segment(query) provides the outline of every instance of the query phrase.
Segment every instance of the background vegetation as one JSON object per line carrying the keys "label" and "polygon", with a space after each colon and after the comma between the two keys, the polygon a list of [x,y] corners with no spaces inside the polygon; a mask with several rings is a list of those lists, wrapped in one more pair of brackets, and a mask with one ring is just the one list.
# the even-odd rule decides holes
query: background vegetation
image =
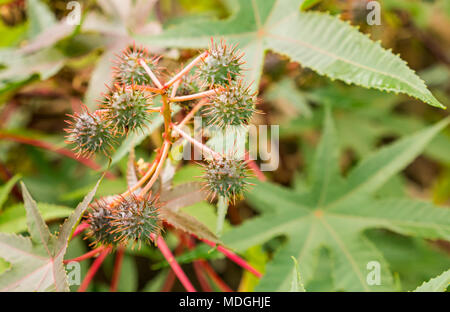
{"label": "background vegetation", "polygon": [[[59,21],[68,14],[65,1],[23,0],[0,0],[0,178],[4,184],[0,189],[0,232],[22,233],[27,229],[21,191],[15,183],[20,179],[25,183],[53,231],[97,182],[99,170],[108,163],[104,157],[77,160],[64,141],[65,115],[77,109],[81,102],[92,108],[99,95],[111,81],[111,58],[134,41],[147,45],[152,53],[164,55],[163,64],[169,74],[198,53],[196,48],[207,47],[210,35],[227,38],[230,28],[244,34],[251,12],[242,9],[244,1],[220,0],[100,1],[82,0],[82,24],[75,27]],[[307,233],[295,232],[288,235],[272,230],[270,220],[263,224],[271,234],[263,239],[249,227],[243,233],[234,228],[248,220],[262,217],[290,204],[285,202],[275,203],[273,199],[305,197],[308,190],[314,193],[315,173],[315,153],[336,143],[341,148],[332,167],[345,177],[362,160],[389,143],[436,124],[448,115],[448,111],[427,105],[438,103],[424,97],[419,100],[405,95],[366,89],[322,76],[286,56],[272,52],[271,41],[260,51],[255,49],[243,39],[240,46],[255,63],[247,62],[249,80],[254,80],[261,100],[258,109],[265,113],[255,117],[254,124],[280,124],[280,166],[276,171],[265,173],[273,185],[256,185],[246,200],[230,205],[224,234],[251,264],[263,272],[268,268],[289,268],[261,281],[203,244],[190,251],[181,249],[177,236],[170,232],[166,233],[169,246],[176,250],[184,269],[196,284],[192,261],[196,259],[208,259],[216,272],[233,290],[285,290],[288,280],[280,281],[278,277],[293,270],[294,264],[290,258],[289,241],[305,237]],[[366,21],[367,12],[365,0],[304,1],[304,10],[327,12],[341,17],[402,58],[422,78],[437,100],[445,106],[450,107],[450,1],[381,0],[381,25],[369,26]],[[389,280],[389,290],[411,290],[450,267],[450,244],[442,238],[449,237],[448,214],[443,214],[442,227],[431,233],[432,229],[421,229],[426,235],[399,225],[361,225],[368,248],[376,248],[381,259],[391,270],[382,280]],[[431,140],[418,135],[405,141],[418,150],[408,149],[397,172],[386,173],[388,180],[370,186],[375,192],[371,204],[387,198],[424,199],[447,210],[450,203],[450,128],[441,124],[442,130]],[[126,250],[118,290],[125,291],[183,290],[176,280],[172,286],[168,265],[154,246],[144,246],[139,250]],[[313,251],[312,263],[299,261],[300,269],[308,266],[305,287],[309,291],[361,290],[335,280],[340,271],[334,267],[340,260],[331,243]],[[126,172],[130,138],[114,154],[112,168],[98,190],[97,197],[123,192],[127,187]],[[152,133],[134,138],[137,158],[151,159],[155,147],[160,146],[161,129],[154,127]],[[216,225],[215,207],[207,200],[184,209],[214,230]],[[89,291],[108,291],[114,257],[109,255]],[[174,178],[175,183],[190,181],[199,175],[198,169],[186,161]],[[69,246],[66,258],[73,258],[88,251],[87,242],[78,236]],[[398,156],[400,150],[390,150],[383,162]],[[283,263],[273,261],[281,251],[287,253]],[[86,274],[89,264],[89,260],[82,262],[82,277]],[[390,212],[381,204],[376,208],[387,216]],[[412,90],[409,94],[421,98],[420,90]],[[218,23],[237,17],[229,26]],[[0,273],[9,266],[0,260]],[[232,237],[251,237],[241,242]],[[197,35],[195,25],[203,25]],[[353,241],[349,234],[344,240]]]}

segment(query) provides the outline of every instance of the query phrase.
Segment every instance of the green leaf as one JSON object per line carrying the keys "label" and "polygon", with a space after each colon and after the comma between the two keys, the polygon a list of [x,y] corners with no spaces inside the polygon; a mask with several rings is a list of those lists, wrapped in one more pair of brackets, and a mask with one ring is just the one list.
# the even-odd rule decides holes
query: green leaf
{"label": "green leaf", "polygon": [[165,283],[168,273],[167,269],[159,273],[149,281],[148,280],[147,284],[143,287],[142,292],[157,292],[161,290]]}
{"label": "green leaf", "polygon": [[415,290],[413,291],[416,292],[445,292],[448,287],[450,283],[450,270],[447,270],[440,275],[424,283]]}
{"label": "green leaf", "polygon": [[[276,52],[288,55],[295,61],[333,79],[338,79],[350,84],[354,84],[369,88],[374,88],[384,91],[407,94],[433,106],[444,108],[442,104],[433,96],[424,83],[407,65],[404,61],[390,51],[386,50],[378,43],[372,41],[345,22],[325,14],[313,12],[306,13],[296,13],[291,17],[285,18],[281,15],[273,18],[273,23],[270,27],[273,38],[267,46]],[[279,18],[283,18],[284,22],[278,23]]]}
{"label": "green leaf", "polygon": [[[340,134],[340,143],[343,149],[351,149],[358,158],[365,156],[378,147],[376,146],[383,138],[404,136],[424,128],[429,124],[414,115],[399,114],[394,108],[402,99],[391,94],[383,93],[376,90],[363,89],[336,83],[330,83],[324,87],[318,88],[304,94],[307,99],[323,106],[330,105],[334,110],[336,128]],[[424,155],[437,161],[450,164],[450,136],[446,133],[438,133],[424,151]],[[291,120],[288,124],[284,123],[280,130],[280,135],[296,135],[307,130],[316,129],[321,126],[321,117],[323,109],[315,112],[313,118],[307,120],[301,117]]]}
{"label": "green leaf", "polygon": [[[26,215],[23,204],[16,204],[18,205],[11,206],[5,209],[0,215],[0,232],[9,233],[19,233],[25,231],[27,228],[26,220]],[[68,207],[44,203],[38,203],[37,205],[39,212],[46,221],[67,217],[73,212],[73,209]]]}
{"label": "green leaf", "polygon": [[196,236],[201,239],[206,239],[213,242],[217,244],[222,244],[215,234],[210,231],[204,224],[200,222],[195,218],[181,211],[175,212],[168,209],[161,209],[160,214],[164,221],[178,229],[179,229],[189,234],[192,234]]}
{"label": "green leaf", "polygon": [[449,124],[449,118],[443,120],[435,125],[403,139],[397,142],[379,150],[362,161],[350,172],[347,180],[347,184],[340,193],[341,200],[356,195],[363,193],[370,193],[375,191],[391,177],[403,169],[419,155],[428,143],[432,140],[434,136]]}
{"label": "green leaf", "polygon": [[0,63],[6,65],[8,68],[0,70],[0,94],[19,87],[24,84],[39,78],[43,80],[48,79],[59,71],[62,67],[66,59],[66,57],[60,51],[55,48],[46,48],[32,54],[24,54],[19,51],[13,50],[9,51],[1,51],[0,56]]}
{"label": "green leaf", "polygon": [[295,257],[291,257],[294,262],[294,270],[292,276],[292,282],[290,291],[293,292],[304,292],[306,291],[302,282],[299,270],[298,263]]}
{"label": "green leaf", "polygon": [[16,183],[20,178],[20,175],[16,175],[9,179],[7,183],[0,187],[0,212],[2,209],[2,207],[6,200],[10,192]]}
{"label": "green leaf", "polygon": [[26,211],[28,232],[30,233],[31,238],[33,242],[39,245],[43,245],[48,251],[50,253],[51,246],[49,245],[53,242],[50,241],[51,235],[47,226],[45,222],[39,212],[37,206],[36,202],[34,201],[22,181],[21,183],[22,193],[25,207]]}
{"label": "green leaf", "polygon": [[170,190],[162,192],[160,196],[160,201],[164,203],[164,208],[171,210],[176,212],[185,207],[187,207],[203,201],[206,197],[208,195],[207,191],[203,189],[203,184],[198,182],[191,182],[175,186]]}
{"label": "green leaf", "polygon": [[27,214],[27,221],[30,237],[26,237],[13,234],[0,233],[0,257],[11,264],[11,268],[9,269],[0,276],[0,291],[69,291],[69,288],[63,261],[69,240],[74,230],[82,215],[91,201],[96,191],[101,180],[101,178],[94,188],[77,207],[75,210],[62,225],[58,236],[51,234],[38,210],[36,202],[34,201],[23,183],[21,184],[25,207]]}
{"label": "green leaf", "polygon": [[120,54],[122,50],[126,48],[127,42],[120,41],[106,50],[97,62],[94,70],[89,81],[89,85],[85,95],[83,103],[91,109],[95,109],[97,104],[96,104],[100,97],[102,93],[106,93],[108,91],[107,87],[113,80],[113,69],[111,64],[111,60],[115,58],[115,55]]}
{"label": "green leaf", "polygon": [[93,189],[84,197],[83,201],[79,204],[71,215],[67,218],[63,224],[60,229],[56,247],[58,251],[59,250],[65,250],[67,246],[68,242],[71,237],[83,214],[85,212],[93,198],[103,178],[103,175],[97,183]]}
{"label": "green leaf", "polygon": [[19,24],[12,26],[7,25],[2,21],[0,21],[0,32],[2,36],[0,40],[0,47],[10,47],[14,46],[21,41],[26,33],[27,27],[27,23]]}
{"label": "green leaf", "polygon": [[412,291],[425,281],[433,277],[450,268],[450,258],[444,249],[436,248],[435,243],[416,237],[409,237],[397,234],[390,231],[380,230],[370,230],[366,232],[368,237],[384,255],[389,264],[392,271],[396,274],[400,280],[403,291]]}
{"label": "green leaf", "polygon": [[138,285],[138,271],[135,259],[131,255],[125,254],[123,260],[122,267],[119,280],[118,291],[123,292],[136,292]]}
{"label": "green leaf", "polygon": [[[129,156],[128,158],[126,174],[127,186],[130,189],[136,185],[137,183],[138,185],[138,180],[135,165],[135,152],[134,147],[131,147],[129,152]],[[139,188],[138,187],[134,192],[134,194],[139,194],[141,190],[140,186]]]}
{"label": "green leaf", "polygon": [[313,163],[312,172],[312,185],[313,191],[317,191],[317,195],[315,199],[316,205],[320,206],[332,195],[329,193],[333,191],[332,186],[335,187],[342,184],[339,167],[339,150],[338,139],[335,132],[334,122],[332,121],[329,109],[327,109],[325,115],[324,128],[321,141],[317,149]]}
{"label": "green leaf", "polygon": [[[225,233],[222,238],[224,243],[237,251],[243,251],[252,246],[266,242],[274,237],[285,236],[287,240],[276,253],[266,268],[266,272],[256,290],[261,291],[289,291],[292,273],[291,256],[295,256],[298,262],[302,264],[300,270],[305,284],[313,279],[318,261],[318,250],[323,247],[327,248],[333,261],[333,270],[334,289],[349,291],[381,291],[392,290],[394,286],[389,266],[380,252],[365,236],[364,231],[373,228],[383,228],[407,235],[436,239],[449,239],[450,231],[450,210],[410,199],[396,198],[379,200],[374,196],[374,192],[390,178],[399,172],[418,155],[437,133],[450,123],[448,119],[387,146],[363,160],[344,179],[337,168],[338,158],[336,139],[330,113],[326,114],[323,134],[313,162],[310,188],[300,192],[265,182],[257,182],[252,192],[248,192],[247,197],[250,204],[263,214]],[[366,264],[376,260],[380,265],[381,285],[372,285],[367,282],[368,269]]]}
{"label": "green leaf", "polygon": [[322,1],[323,0],[305,0],[301,5],[301,9],[304,10],[308,9]]}
{"label": "green leaf", "polygon": [[56,21],[55,17],[46,4],[39,0],[27,0],[27,12],[29,23],[29,36],[34,37],[46,29],[54,25]]}
{"label": "green leaf", "polygon": [[277,103],[277,107],[283,110],[290,118],[295,117],[295,115],[300,115],[308,118],[312,118],[312,111],[308,103],[304,93],[299,90],[292,79],[285,78],[267,90],[264,94],[266,100],[270,101],[274,101]]}
{"label": "green leaf", "polygon": [[238,44],[245,54],[244,59],[249,70],[245,78],[256,83],[252,87],[258,89],[265,52],[269,50],[288,56],[294,61],[332,79],[338,79],[350,84],[391,92],[407,94],[433,106],[444,107],[431,93],[423,82],[407,65],[404,61],[390,51],[386,50],[378,43],[372,41],[352,26],[336,17],[316,12],[301,12],[299,8],[302,0],[242,0],[233,2],[235,8],[232,15],[224,20],[216,20],[188,22],[169,28],[160,35],[149,37],[135,37],[139,40],[148,44],[184,48],[198,48],[207,47],[211,37],[217,40],[224,39],[230,44]]}

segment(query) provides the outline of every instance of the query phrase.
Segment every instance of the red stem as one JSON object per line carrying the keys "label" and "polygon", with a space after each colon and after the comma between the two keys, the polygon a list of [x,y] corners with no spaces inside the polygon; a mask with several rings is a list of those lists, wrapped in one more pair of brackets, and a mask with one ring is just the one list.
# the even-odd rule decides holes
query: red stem
{"label": "red stem", "polygon": [[207,91],[201,92],[199,93],[182,96],[174,97],[169,98],[169,101],[174,102],[179,102],[193,100],[211,96],[212,95],[216,94],[218,92],[215,90],[209,90]]}
{"label": "red stem", "polygon": [[92,265],[89,269],[84,280],[83,281],[78,290],[78,292],[85,292],[104,260],[111,250],[112,248],[110,247],[108,248],[103,250],[97,259],[96,258]]}
{"label": "red stem", "polygon": [[204,260],[198,260],[199,262],[202,266],[205,271],[209,276],[223,292],[231,292],[233,291],[219,276],[209,264],[209,263]]}
{"label": "red stem", "polygon": [[[157,247],[159,248],[161,252],[168,262],[177,277],[188,292],[196,292],[195,288],[193,286],[188,278],[176,260],[174,256],[169,248],[165,242],[162,236],[158,236],[156,240]],[[156,236],[152,233],[151,237],[154,241]]]}
{"label": "red stem", "polygon": [[202,267],[201,263],[197,260],[193,262],[193,264],[194,270],[198,281],[201,287],[204,292],[212,292],[212,289],[207,280],[202,269],[204,268]]}
{"label": "red stem", "polygon": [[168,88],[172,85],[178,80],[180,79],[185,75],[198,63],[202,60],[207,57],[208,53],[206,50],[205,52],[204,52],[198,56],[189,64],[177,74],[168,82],[162,87],[166,89]]}
{"label": "red stem", "polygon": [[71,259],[64,260],[63,263],[66,264],[74,261],[79,262],[90,258],[95,256],[97,254],[105,249],[105,247],[103,246],[101,246],[82,255],[78,257]]}
{"label": "red stem", "polygon": [[164,93],[164,91],[160,89],[148,86],[142,85],[136,85],[135,88],[142,90],[148,91],[154,93],[160,94]]}
{"label": "red stem", "polygon": [[111,283],[110,290],[111,292],[115,292],[117,291],[117,287],[120,279],[120,276],[122,265],[124,254],[125,248],[122,246],[120,246],[117,251],[116,256]]}
{"label": "red stem", "polygon": [[174,284],[176,276],[172,270],[169,271],[164,284],[162,288],[161,287],[161,292],[169,292],[172,288]]}
{"label": "red stem", "polygon": [[[193,261],[193,266],[198,280],[203,291],[208,292],[212,292],[212,288],[209,283],[208,279],[206,277],[206,272],[204,271],[200,261],[196,260]],[[184,233],[183,233],[179,235],[180,243],[187,245],[188,249],[191,250],[195,247],[195,243],[191,237]]]}
{"label": "red stem", "polygon": [[259,271],[254,268],[247,262],[243,259],[241,258],[233,252],[220,245],[216,245],[216,244],[210,241],[205,239],[200,239],[204,242],[209,245],[213,247],[217,247],[217,249],[232,261],[256,276],[257,277],[261,279],[262,275]]}
{"label": "red stem", "polygon": [[142,197],[148,192],[156,181],[163,167],[164,162],[168,154],[170,146],[170,142],[166,140],[162,148],[162,152],[161,156],[158,161],[157,166],[153,175],[149,182],[147,184],[141,191],[139,195]]}
{"label": "red stem", "polygon": [[145,62],[146,61],[142,60],[143,59],[139,60],[140,65],[142,66],[149,76],[153,82],[160,90],[163,89],[163,85],[161,83],[152,71]]}
{"label": "red stem", "polygon": [[[213,268],[209,265],[207,261],[203,260],[195,260],[193,263],[195,269],[205,273],[210,277],[223,292],[230,292],[232,291],[230,287],[217,275]],[[184,240],[190,250],[194,249],[195,248],[195,244],[194,240],[190,237],[186,237]],[[210,290],[211,288],[208,283],[208,286]],[[199,282],[202,283],[200,279],[199,278]],[[203,274],[202,277],[203,279]]]}
{"label": "red stem", "polygon": [[[79,157],[73,152],[65,148],[59,148],[47,142],[39,140],[29,138],[24,136],[2,132],[0,135],[0,139],[4,139],[13,141],[45,149],[56,153],[66,157],[71,158],[88,167],[94,170],[100,170],[102,167],[92,160],[88,158],[83,157]],[[111,173],[107,171],[106,177],[110,179],[114,179],[116,177]]]}
{"label": "red stem", "polygon": [[73,233],[71,239],[75,238],[75,237],[88,228],[89,228],[89,224],[85,222],[84,222],[80,224],[79,224]]}
{"label": "red stem", "polygon": [[255,161],[250,159],[248,151],[246,151],[245,154],[245,159],[247,162],[248,166],[255,174],[258,180],[263,181],[263,182],[267,180],[266,176],[263,173],[255,162]]}

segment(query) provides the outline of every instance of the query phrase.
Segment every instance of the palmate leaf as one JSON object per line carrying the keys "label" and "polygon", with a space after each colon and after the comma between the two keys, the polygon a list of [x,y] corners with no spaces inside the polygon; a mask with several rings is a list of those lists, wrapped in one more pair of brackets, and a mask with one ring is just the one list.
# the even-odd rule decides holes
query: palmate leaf
{"label": "palmate leaf", "polygon": [[7,199],[7,197],[11,190],[19,179],[20,179],[20,175],[15,175],[4,184],[5,185],[0,186],[0,212],[2,209],[3,205]]}
{"label": "palmate leaf", "polygon": [[348,83],[390,92],[404,93],[437,107],[444,107],[429,91],[424,83],[407,65],[404,61],[345,22],[328,14],[313,12],[301,12],[299,8],[303,1],[299,0],[230,0],[230,7],[234,8],[232,15],[224,20],[204,20],[182,23],[166,30],[160,35],[149,37],[135,37],[141,42],[160,46],[186,48],[205,48],[213,36],[216,40],[225,39],[227,43],[236,44],[245,52],[244,60],[249,71],[245,73],[247,80],[255,82],[252,87],[257,88],[261,74],[265,51],[270,50],[285,55],[322,75]]}
{"label": "palmate leaf", "polygon": [[207,198],[208,192],[204,188],[202,183],[198,182],[187,182],[173,187],[173,189],[162,192],[160,199],[164,203],[166,208],[175,212],[179,211],[181,209],[195,204],[205,200]]}
{"label": "palmate leaf", "polygon": [[415,289],[424,282],[450,268],[450,258],[444,249],[436,247],[434,242],[416,237],[399,235],[389,231],[375,229],[364,232],[367,236],[383,254],[390,266],[391,270],[398,278],[396,282],[397,289],[403,291],[411,291]]}
{"label": "palmate leaf", "polygon": [[[400,99],[392,94],[382,93],[377,91],[345,86],[331,83],[324,87],[315,89],[311,92],[302,92],[294,86],[280,82],[274,89],[283,89],[286,94],[297,94],[284,99],[281,95],[281,100],[286,100],[290,106],[294,105],[291,99],[304,97],[313,102],[322,105],[328,104],[333,107],[336,127],[340,135],[340,142],[343,149],[351,149],[358,158],[366,155],[376,148],[380,140],[385,137],[402,136],[415,132],[427,126],[426,122],[412,115],[400,114],[394,110]],[[297,135],[301,132],[319,128],[322,124],[323,109],[316,111],[313,117],[308,120],[301,115],[287,123],[280,130],[280,136]],[[441,163],[450,163],[450,136],[446,133],[439,133],[427,146],[423,154]],[[290,113],[288,118],[297,117]],[[283,102],[277,100],[277,107]]]}
{"label": "palmate leaf", "polygon": [[[0,232],[7,233],[19,233],[27,230],[27,219],[25,211],[23,204],[17,204],[7,208],[0,213]],[[37,203],[37,207],[42,218],[46,221],[53,220],[61,218],[65,218],[69,216],[73,211],[73,209],[68,207],[57,205],[50,204],[46,203]]]}
{"label": "palmate leaf", "polygon": [[52,26],[56,23],[56,18],[46,4],[38,0],[27,0],[27,13],[29,20],[30,25],[29,26],[29,33],[30,37],[34,37],[46,29]]}
{"label": "palmate leaf", "polygon": [[414,292],[444,292],[450,284],[450,270],[447,270],[440,275],[424,283],[416,289],[415,288]]}
{"label": "palmate leaf", "polygon": [[312,111],[310,106],[304,94],[298,89],[297,89],[293,80],[288,78],[284,78],[279,82],[270,87],[264,94],[264,97],[266,100],[276,102],[276,107],[284,111],[285,115],[290,116],[287,118],[291,118],[300,115],[306,118],[312,118]]}
{"label": "palmate leaf", "polygon": [[[386,181],[406,167],[414,158],[418,156],[429,141],[449,123],[448,119],[387,146],[381,149],[365,159],[348,174],[347,178],[342,178],[339,173],[335,130],[329,113],[327,113],[322,139],[317,149],[312,170],[311,187],[303,191],[293,190],[267,183],[257,182],[255,188],[246,195],[250,203],[263,214],[224,234],[222,239],[225,244],[238,251],[243,251],[252,246],[263,243],[274,237],[282,235],[287,237],[287,241],[280,249],[266,268],[266,273],[258,286],[258,291],[285,291],[289,290],[293,269],[290,257],[295,256],[301,265],[300,269],[304,284],[312,280],[318,260],[318,252],[321,247],[327,248],[333,261],[334,288],[338,290],[360,291],[393,290],[393,279],[388,266],[382,255],[364,235],[362,231],[372,228],[386,228],[402,234],[426,238],[440,238],[450,240],[450,210],[436,207],[431,204],[409,199],[376,199],[373,195]],[[377,261],[380,265],[381,285],[369,285],[367,281],[367,264],[372,261]]]}
{"label": "palmate leaf", "polygon": [[215,234],[210,231],[209,228],[195,218],[181,211],[175,212],[171,210],[167,209],[160,209],[160,215],[164,221],[178,229],[183,231],[189,234],[192,234],[201,239],[206,239],[213,242],[217,244],[222,244]]}
{"label": "palmate leaf", "polygon": [[38,210],[36,202],[34,201],[23,183],[22,184],[22,192],[24,199],[25,207],[27,214],[27,221],[30,237],[26,237],[14,234],[0,233],[0,257],[7,261],[12,267],[8,270],[0,275],[0,291],[68,291],[69,287],[67,281],[63,260],[69,240],[82,215],[93,198],[101,180],[101,178],[94,188],[83,200],[63,224],[60,229],[58,236],[51,234]]}
{"label": "palmate leaf", "polygon": [[306,291],[302,282],[301,276],[299,270],[298,263],[295,257],[291,257],[294,262],[294,269],[290,291],[293,292],[304,292]]}

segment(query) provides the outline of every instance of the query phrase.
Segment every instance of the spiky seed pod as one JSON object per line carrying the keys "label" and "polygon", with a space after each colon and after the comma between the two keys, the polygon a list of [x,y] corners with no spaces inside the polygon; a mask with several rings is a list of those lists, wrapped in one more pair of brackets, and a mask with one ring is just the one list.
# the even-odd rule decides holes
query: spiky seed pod
{"label": "spiky seed pod", "polygon": [[130,46],[119,55],[117,57],[115,61],[116,65],[113,69],[115,78],[122,84],[132,85],[133,84],[143,85],[147,85],[152,83],[151,78],[147,74],[143,67],[139,62],[142,58],[152,71],[157,72],[158,70],[157,65],[159,58],[157,57],[151,57],[146,49],[141,47],[136,47],[134,44],[131,48]]}
{"label": "spiky seed pod", "polygon": [[116,246],[119,239],[119,234],[111,232],[115,229],[110,224],[114,211],[109,207],[109,202],[103,199],[101,199],[91,204],[87,214],[85,218],[89,226],[86,237],[93,239],[93,244],[95,245]]}
{"label": "spiky seed pod", "polygon": [[122,197],[118,203],[114,208],[114,212],[111,218],[110,224],[113,229],[112,234],[118,235],[117,240],[122,243],[131,242],[135,243],[139,242],[139,245],[142,241],[149,243],[152,241],[151,234],[159,235],[161,231],[161,226],[162,222],[159,213],[159,209],[160,205],[157,197],[149,198],[151,197],[143,198],[133,195],[126,197]]}
{"label": "spiky seed pod", "polygon": [[228,126],[234,126],[247,125],[255,111],[256,95],[250,91],[249,86],[245,87],[241,79],[240,81],[229,81],[229,84],[224,87],[218,88],[216,94],[210,97],[210,104],[206,106],[202,111],[203,115],[207,119],[208,125],[215,125],[224,128]]}
{"label": "spiky seed pod", "polygon": [[209,85],[219,85],[226,84],[229,79],[236,80],[240,74],[243,65],[242,58],[243,54],[236,50],[236,46],[228,47],[223,41],[218,44],[216,43],[211,43],[207,56],[199,67],[198,72],[200,79],[204,81]]}
{"label": "spiky seed pod", "polygon": [[86,107],[82,107],[84,111],[80,113],[76,113],[73,115],[69,115],[74,121],[66,121],[70,126],[70,128],[64,130],[69,134],[66,137],[66,143],[75,145],[74,149],[77,153],[78,156],[90,157],[93,154],[97,152],[102,152],[106,155],[112,147],[116,137],[112,134],[111,124],[108,120],[103,118],[99,111],[90,113]]}
{"label": "spiky seed pod", "polygon": [[105,118],[111,121],[114,131],[123,134],[127,133],[134,130],[141,130],[150,123],[150,113],[147,111],[152,103],[151,98],[143,91],[132,87],[128,87],[117,87],[108,95],[106,95],[101,107],[104,111]]}
{"label": "spiky seed pod", "polygon": [[225,197],[233,201],[241,198],[246,188],[249,184],[246,180],[249,176],[249,172],[246,161],[222,157],[224,158],[210,160],[203,166],[204,170],[203,181],[204,179],[206,188],[209,189],[213,197],[217,195]]}

